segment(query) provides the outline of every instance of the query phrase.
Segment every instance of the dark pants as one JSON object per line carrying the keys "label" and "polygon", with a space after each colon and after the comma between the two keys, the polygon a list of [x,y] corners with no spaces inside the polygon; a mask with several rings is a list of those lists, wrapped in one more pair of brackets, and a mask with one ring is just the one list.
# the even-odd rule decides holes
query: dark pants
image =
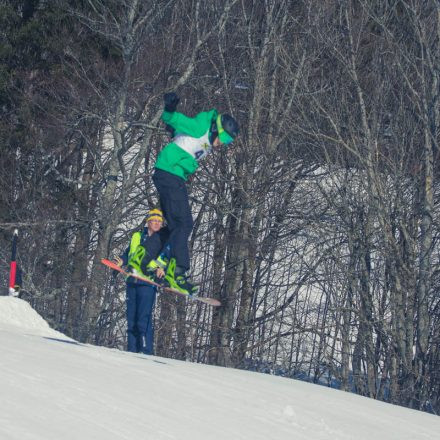
{"label": "dark pants", "polygon": [[131,352],[140,352],[146,354],[153,354],[153,350],[154,332],[152,315],[156,294],[156,289],[152,286],[142,284],[128,283],[126,290],[127,322],[127,339],[128,345],[127,350]]}
{"label": "dark pants", "polygon": [[190,263],[188,245],[188,240],[193,228],[193,221],[190,209],[187,188],[184,180],[177,176],[162,170],[156,169],[153,177],[153,181],[159,194],[161,208],[164,214],[168,227],[170,233],[168,242],[171,248],[170,255],[176,259],[176,263],[185,271],[189,269]]}

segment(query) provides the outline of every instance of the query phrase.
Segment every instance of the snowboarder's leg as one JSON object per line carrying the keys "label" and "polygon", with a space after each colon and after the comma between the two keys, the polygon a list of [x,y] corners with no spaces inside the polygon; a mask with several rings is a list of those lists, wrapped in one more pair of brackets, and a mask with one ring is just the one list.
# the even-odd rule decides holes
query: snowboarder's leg
{"label": "snowboarder's leg", "polygon": [[181,292],[182,293],[194,296],[197,295],[198,287],[190,281],[183,270],[177,264],[175,259],[171,258],[165,277],[165,281],[166,285]]}
{"label": "snowboarder's leg", "polygon": [[188,242],[193,226],[193,221],[190,209],[187,189],[183,179],[161,170],[156,170],[153,179],[155,185],[159,193],[161,208],[167,221],[169,232],[169,242],[171,249],[171,257],[174,257],[183,271],[188,271],[190,264]]}
{"label": "snowboarder's leg", "polygon": [[183,179],[161,170],[156,170],[153,179],[155,185],[158,191],[162,210],[167,221],[169,231],[170,261],[165,279],[168,285],[184,293],[194,295],[198,289],[185,275],[190,266],[188,242],[193,226],[193,221],[190,209],[188,194],[186,186]]}
{"label": "snowboarder's leg", "polygon": [[127,328],[127,351],[132,352],[138,352],[137,342],[138,336],[136,325],[136,310],[137,306],[136,301],[136,288],[134,284],[127,284],[126,293],[126,306]]}

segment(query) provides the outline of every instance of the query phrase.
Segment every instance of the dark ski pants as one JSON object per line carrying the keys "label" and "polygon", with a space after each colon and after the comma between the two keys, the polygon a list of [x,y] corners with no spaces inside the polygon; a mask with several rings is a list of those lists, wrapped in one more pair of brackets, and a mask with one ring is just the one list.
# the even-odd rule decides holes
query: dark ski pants
{"label": "dark ski pants", "polygon": [[188,240],[193,228],[193,221],[190,209],[188,194],[185,182],[182,178],[162,170],[156,169],[153,177],[153,181],[160,197],[160,204],[166,220],[169,231],[170,256],[176,259],[176,263],[185,271],[190,268],[190,263],[188,245]]}
{"label": "dark ski pants", "polygon": [[127,350],[131,352],[140,352],[146,354],[153,354],[153,350],[154,332],[152,314],[156,295],[156,291],[155,287],[149,285],[132,283],[128,283],[126,288],[127,326]]}

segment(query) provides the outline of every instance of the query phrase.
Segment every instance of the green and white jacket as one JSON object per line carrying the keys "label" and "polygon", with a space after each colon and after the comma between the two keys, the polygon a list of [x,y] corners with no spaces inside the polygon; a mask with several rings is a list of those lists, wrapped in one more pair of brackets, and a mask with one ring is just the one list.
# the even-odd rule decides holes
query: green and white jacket
{"label": "green and white jacket", "polygon": [[176,134],[170,143],[167,144],[159,154],[155,164],[155,168],[163,170],[182,178],[186,181],[197,169],[199,165],[198,161],[204,157],[211,151],[212,145],[210,144],[209,137],[212,122],[216,119],[218,114],[217,110],[213,109],[206,112],[202,112],[191,118],[179,112],[170,112],[164,111],[161,118],[164,122],[174,128]]}

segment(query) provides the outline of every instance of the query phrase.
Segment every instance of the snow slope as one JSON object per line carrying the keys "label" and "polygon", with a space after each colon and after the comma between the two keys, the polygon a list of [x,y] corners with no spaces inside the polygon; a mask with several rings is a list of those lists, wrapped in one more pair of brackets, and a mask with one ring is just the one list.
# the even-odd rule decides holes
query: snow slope
{"label": "snow slope", "polygon": [[419,439],[440,440],[440,417],[391,405],[343,392],[299,381],[244,371],[189,363],[80,344],[49,328],[46,322],[25,302],[16,298],[0,296],[0,440],[41,440],[114,440],[168,440],[172,439],[187,440],[261,440],[328,440],[363,439],[412,440]]}

